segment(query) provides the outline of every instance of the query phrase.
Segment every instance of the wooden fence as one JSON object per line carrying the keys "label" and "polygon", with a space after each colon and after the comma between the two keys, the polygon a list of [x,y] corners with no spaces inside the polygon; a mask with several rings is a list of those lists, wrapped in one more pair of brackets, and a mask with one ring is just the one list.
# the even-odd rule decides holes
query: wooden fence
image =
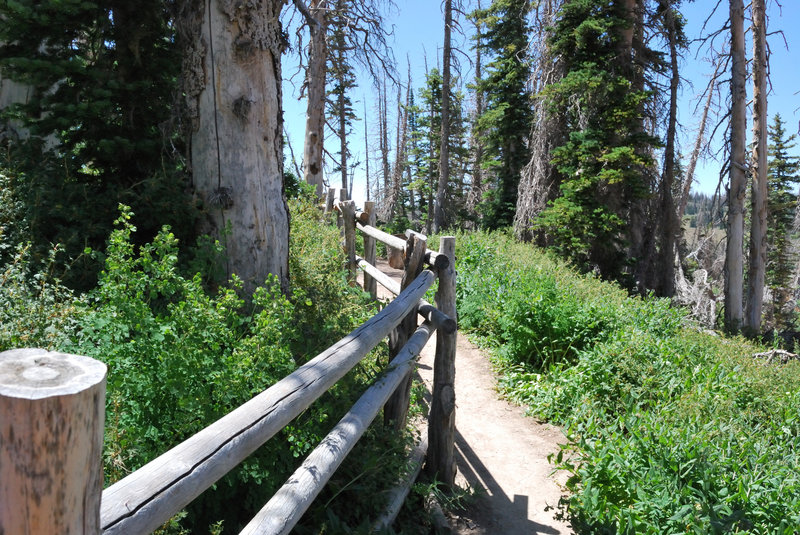
{"label": "wooden fence", "polygon": [[[452,484],[456,472],[453,451],[455,397],[453,389],[455,346],[455,296],[454,237],[442,237],[439,252],[427,250],[425,236],[409,231],[405,240],[374,228],[374,205],[366,202],[365,211],[356,215],[353,201],[340,201],[335,206],[342,229],[350,276],[354,282],[358,265],[364,272],[364,289],[376,296],[376,281],[398,296],[357,329],[260,394],[123,479],[103,490],[102,464],[105,399],[105,365],[90,358],[31,349],[12,350],[0,354],[0,534],[100,533],[133,535],[153,532],[275,435],[345,375],[378,344],[389,335],[391,361],[384,374],[376,380],[241,533],[246,534],[285,534],[294,526],[382,408],[385,421],[398,427],[406,426],[411,375],[418,355],[434,331],[438,330],[433,391],[427,438],[415,450],[419,458],[427,451],[426,470],[440,481]],[[376,240],[403,252],[405,270],[400,286],[374,267]],[[438,276],[439,283],[435,307],[422,298]],[[406,494],[400,493],[392,510],[379,521],[384,525],[391,523]],[[356,230],[364,234],[364,256],[356,256]],[[335,208],[330,192],[327,213]],[[425,320],[417,326],[417,315]]]}

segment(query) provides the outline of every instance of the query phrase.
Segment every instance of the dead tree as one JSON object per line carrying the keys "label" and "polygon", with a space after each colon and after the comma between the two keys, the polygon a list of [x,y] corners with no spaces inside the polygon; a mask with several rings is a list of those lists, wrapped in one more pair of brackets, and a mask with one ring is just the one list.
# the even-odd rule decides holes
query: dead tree
{"label": "dead tree", "polygon": [[526,241],[534,238],[532,223],[550,200],[557,196],[559,189],[559,182],[557,172],[551,164],[551,151],[562,144],[565,128],[562,117],[548,111],[546,98],[540,93],[543,88],[560,80],[565,75],[562,61],[551,53],[548,44],[555,22],[555,18],[564,0],[548,0],[540,3],[536,13],[536,31],[539,36],[531,40],[532,45],[538,49],[531,53],[534,63],[532,67],[533,107],[533,121],[529,146],[531,151],[529,163],[523,168],[518,191],[514,228],[517,237]]}
{"label": "dead tree", "polygon": [[730,0],[731,62],[731,82],[730,157],[729,171],[730,177],[728,196],[727,240],[724,289],[725,301],[725,325],[728,330],[734,332],[741,328],[743,317],[743,257],[744,201],[747,183],[746,174],[746,69],[744,23],[744,8],[742,0]]}
{"label": "dead tree", "polygon": [[764,0],[753,0],[751,7],[752,12],[753,56],[753,153],[751,201],[752,202],[749,256],[748,289],[744,322],[744,329],[752,336],[760,334],[765,279],[767,248],[767,130],[767,74],[766,29],[765,6]]}

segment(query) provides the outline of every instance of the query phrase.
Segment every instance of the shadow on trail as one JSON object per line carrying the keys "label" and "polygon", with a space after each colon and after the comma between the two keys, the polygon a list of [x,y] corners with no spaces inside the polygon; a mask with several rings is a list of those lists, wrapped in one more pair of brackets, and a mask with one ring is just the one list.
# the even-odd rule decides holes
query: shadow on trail
{"label": "shadow on trail", "polygon": [[[467,442],[460,432],[456,429],[455,445],[458,470],[464,477],[473,489],[486,491],[480,499],[488,503],[495,520],[500,525],[492,527],[499,528],[503,525],[502,517],[511,516],[521,519],[527,519],[524,532],[518,532],[526,535],[541,534],[559,534],[559,531],[528,519],[528,510],[529,497],[522,495],[514,495],[513,498],[506,495],[491,473]],[[503,531],[507,535],[518,535],[509,531]],[[519,467],[522,471],[525,467]]]}

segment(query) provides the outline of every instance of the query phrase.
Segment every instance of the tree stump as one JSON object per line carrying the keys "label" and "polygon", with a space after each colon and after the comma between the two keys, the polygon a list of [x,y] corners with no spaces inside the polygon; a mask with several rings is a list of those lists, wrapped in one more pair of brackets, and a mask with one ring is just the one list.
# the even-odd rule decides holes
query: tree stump
{"label": "tree stump", "polygon": [[51,352],[39,349],[19,349],[0,353],[0,534],[95,534],[100,532],[100,504],[103,481],[102,469],[106,365],[88,357]]}

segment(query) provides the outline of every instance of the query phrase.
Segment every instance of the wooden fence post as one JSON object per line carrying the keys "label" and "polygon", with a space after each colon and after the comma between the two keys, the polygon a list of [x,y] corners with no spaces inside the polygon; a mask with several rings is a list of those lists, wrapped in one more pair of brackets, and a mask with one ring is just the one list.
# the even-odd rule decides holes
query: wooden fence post
{"label": "wooden fence post", "polygon": [[356,219],[355,203],[352,199],[340,203],[341,216],[343,221],[344,241],[344,246],[347,264],[348,274],[348,279],[351,284],[355,284],[357,275],[356,250],[355,244],[356,232]]}
{"label": "wooden fence post", "polygon": [[336,190],[332,187],[329,187],[327,192],[326,199],[325,210],[324,212],[326,215],[331,213],[334,208],[335,194]]}
{"label": "wooden fence post", "polygon": [[[376,255],[376,239],[364,233],[363,239],[364,241],[364,258],[366,262],[375,265]],[[364,290],[370,293],[373,300],[377,298],[377,281],[371,276],[364,272]],[[367,225],[374,227],[376,220],[375,205],[374,201],[366,201],[364,205],[364,212],[368,213]]]}
{"label": "wooden fence post", "polygon": [[[457,331],[449,334],[440,329],[436,334],[436,351],[435,355],[432,400],[429,416],[428,437],[428,446],[426,473],[449,486],[453,487],[457,468],[454,456],[455,410],[455,393],[454,386]],[[437,308],[452,319],[456,320],[456,277],[455,268],[455,238],[451,236],[443,236],[440,242],[440,254],[446,255],[450,261],[449,266],[438,273],[439,284],[436,299]]]}
{"label": "wooden fence post", "polygon": [[344,237],[344,231],[342,214],[341,209],[341,203],[345,201],[345,190],[341,188],[337,188],[337,193],[338,199],[335,203],[336,209],[336,219],[337,225],[340,230],[340,234],[343,239]]}
{"label": "wooden fence post", "polygon": [[103,481],[102,467],[105,403],[106,365],[87,357],[50,352],[39,349],[18,349],[0,353],[0,534],[54,534],[59,533],[100,534],[100,506]]}
{"label": "wooden fence post", "polygon": [[[412,372],[410,372],[384,407],[384,423],[392,425],[396,430],[401,430],[405,427],[410,400],[410,394],[412,379]],[[424,259],[427,248],[426,239],[420,235],[415,234],[409,237],[406,245],[404,258],[405,268],[401,283],[401,291],[414,281],[421,272],[424,266]],[[408,339],[413,333],[417,325],[417,307],[414,307],[393,332],[390,336],[389,347],[389,356],[390,360],[394,358],[406,343]]]}

